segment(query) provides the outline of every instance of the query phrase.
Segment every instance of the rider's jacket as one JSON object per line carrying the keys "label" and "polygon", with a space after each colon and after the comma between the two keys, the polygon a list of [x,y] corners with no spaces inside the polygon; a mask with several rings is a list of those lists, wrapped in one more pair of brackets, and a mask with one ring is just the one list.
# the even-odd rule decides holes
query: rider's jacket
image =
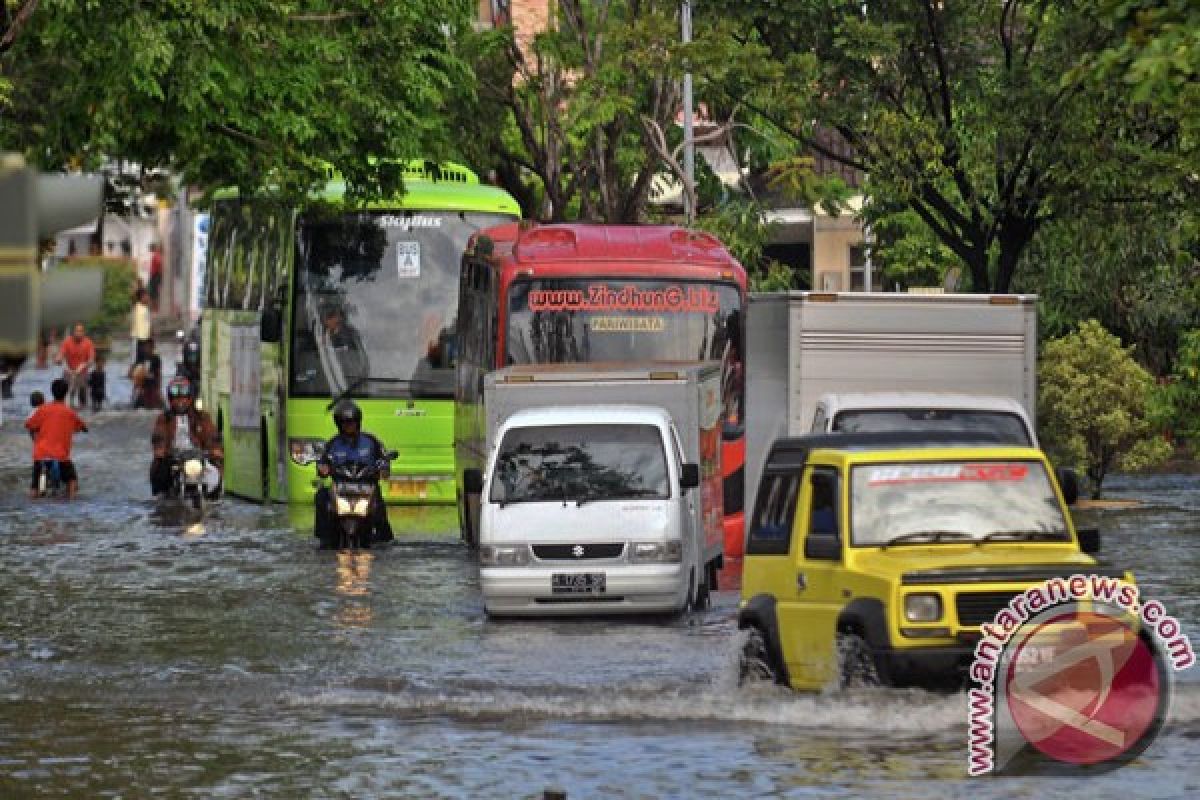
{"label": "rider's jacket", "polygon": [[[219,463],[223,458],[223,449],[220,436],[209,414],[204,411],[199,411],[194,408],[186,413],[187,431],[194,446],[201,450],[213,461]],[[152,437],[155,458],[162,458],[174,451],[177,440],[177,427],[180,417],[168,411],[164,411],[156,419]]]}
{"label": "rider's jacket", "polygon": [[355,435],[339,434],[327,441],[320,463],[330,466],[349,463],[360,464],[386,463],[382,443],[370,433],[361,432]]}

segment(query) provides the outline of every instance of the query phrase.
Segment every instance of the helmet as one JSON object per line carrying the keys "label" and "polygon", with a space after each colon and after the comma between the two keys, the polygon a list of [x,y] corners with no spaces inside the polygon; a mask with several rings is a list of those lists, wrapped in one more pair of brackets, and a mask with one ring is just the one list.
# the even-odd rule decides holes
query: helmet
{"label": "helmet", "polygon": [[180,413],[185,412],[191,408],[194,398],[194,391],[191,381],[185,376],[175,376],[168,384],[167,389],[168,401],[173,411]]}
{"label": "helmet", "polygon": [[335,407],[333,413],[334,422],[339,432],[344,432],[343,429],[346,424],[353,422],[357,429],[361,430],[362,418],[362,413],[357,404],[350,400],[342,400]]}

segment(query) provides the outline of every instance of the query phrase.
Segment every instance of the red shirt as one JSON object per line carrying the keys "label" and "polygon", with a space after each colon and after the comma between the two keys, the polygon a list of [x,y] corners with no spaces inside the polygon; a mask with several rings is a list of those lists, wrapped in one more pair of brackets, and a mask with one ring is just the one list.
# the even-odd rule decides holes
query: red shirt
{"label": "red shirt", "polygon": [[63,341],[60,352],[67,365],[68,369],[75,370],[81,366],[94,360],[95,352],[93,343],[86,335],[77,343],[74,336],[69,336]]}
{"label": "red shirt", "polygon": [[51,402],[40,405],[25,422],[25,427],[34,434],[33,460],[70,460],[72,439],[73,434],[86,429],[86,425],[76,412],[62,402]]}

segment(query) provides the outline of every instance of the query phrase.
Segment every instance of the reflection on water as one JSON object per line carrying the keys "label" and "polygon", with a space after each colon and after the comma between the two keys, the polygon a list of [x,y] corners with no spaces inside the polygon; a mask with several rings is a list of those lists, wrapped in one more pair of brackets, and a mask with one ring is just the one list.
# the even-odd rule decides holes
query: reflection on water
{"label": "reflection on water", "polygon": [[340,551],[336,553],[337,565],[336,570],[337,580],[335,592],[347,600],[340,605],[335,617],[336,622],[348,628],[368,628],[374,616],[369,600],[370,594],[370,573],[373,556],[371,552],[355,551]]}
{"label": "reflection on water", "polygon": [[[1039,797],[1062,789],[1037,778],[968,781],[965,777],[965,703],[962,696],[903,691],[799,694],[775,687],[736,688],[736,569],[727,567],[713,610],[680,618],[493,622],[483,616],[475,559],[458,543],[453,509],[391,509],[399,544],[364,552],[319,552],[311,535],[311,510],[252,505],[227,497],[200,520],[169,513],[147,496],[149,416],[113,416],[94,425],[90,447],[79,454],[84,487],[79,503],[31,505],[19,491],[27,443],[0,429],[0,481],[0,551],[0,798],[64,796],[337,797],[537,797],[549,785],[567,789],[570,797],[784,797],[897,796],[946,798]],[[1197,478],[1115,480],[1110,494],[1144,500],[1142,507],[1096,514],[1107,560],[1133,566],[1146,594],[1161,599],[1196,642],[1200,625],[1200,489]],[[1088,798],[1200,796],[1200,675],[1182,675],[1166,733],[1135,766],[1087,781]]]}

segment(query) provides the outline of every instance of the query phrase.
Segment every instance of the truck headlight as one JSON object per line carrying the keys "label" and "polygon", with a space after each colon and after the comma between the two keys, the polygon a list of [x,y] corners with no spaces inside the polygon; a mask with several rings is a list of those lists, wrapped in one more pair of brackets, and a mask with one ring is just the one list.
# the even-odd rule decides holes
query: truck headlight
{"label": "truck headlight", "polygon": [[656,542],[633,542],[631,548],[631,561],[637,563],[678,563],[682,561],[682,541],[677,539]]}
{"label": "truck headlight", "polygon": [[203,463],[198,459],[188,459],[184,462],[183,471],[187,479],[194,481],[198,480],[203,473],[204,469]]}
{"label": "truck headlight", "polygon": [[352,515],[353,507],[349,500],[338,495],[335,499],[336,512],[340,515]]}
{"label": "truck headlight", "polygon": [[290,456],[294,463],[300,466],[306,466],[319,460],[324,453],[324,440],[310,438],[288,438]]}
{"label": "truck headlight", "polygon": [[905,597],[904,607],[906,619],[911,622],[934,622],[942,617],[942,605],[940,596],[933,594],[910,594]]}
{"label": "truck headlight", "polygon": [[353,501],[353,514],[357,516],[366,516],[369,510],[370,498],[368,497],[362,497]]}
{"label": "truck headlight", "polygon": [[528,546],[524,544],[518,545],[481,545],[479,549],[480,566],[491,567],[517,567],[529,565],[530,555]]}

